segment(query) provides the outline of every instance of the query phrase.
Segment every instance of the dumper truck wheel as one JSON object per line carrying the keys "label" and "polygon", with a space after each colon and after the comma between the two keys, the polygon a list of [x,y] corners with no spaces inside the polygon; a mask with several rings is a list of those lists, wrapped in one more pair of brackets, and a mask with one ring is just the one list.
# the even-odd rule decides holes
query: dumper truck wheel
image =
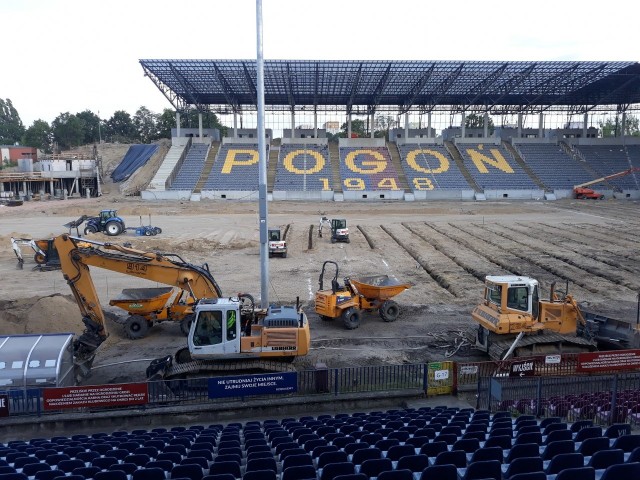
{"label": "dumper truck wheel", "polygon": [[386,300],[382,305],[379,310],[380,317],[386,322],[394,322],[398,318],[400,311],[399,305],[395,301],[391,300]]}
{"label": "dumper truck wheel", "polygon": [[143,338],[147,334],[149,327],[148,321],[142,317],[138,315],[129,316],[124,325],[125,334],[128,338],[133,340]]}
{"label": "dumper truck wheel", "polygon": [[180,329],[182,333],[186,336],[188,336],[190,329],[194,319],[194,314],[190,314],[186,316],[185,316],[181,322],[180,323]]}
{"label": "dumper truck wheel", "polygon": [[343,312],[342,317],[344,325],[348,330],[352,330],[358,328],[360,323],[360,311],[353,308],[348,308]]}

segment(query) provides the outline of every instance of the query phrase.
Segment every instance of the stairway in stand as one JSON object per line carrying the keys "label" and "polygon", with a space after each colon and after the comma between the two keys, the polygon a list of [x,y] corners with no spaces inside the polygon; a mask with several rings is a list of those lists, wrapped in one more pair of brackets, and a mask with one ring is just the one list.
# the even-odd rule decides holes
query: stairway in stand
{"label": "stairway in stand", "polygon": [[414,192],[409,185],[404,169],[402,168],[399,150],[396,143],[387,142],[386,145],[391,157],[392,164],[396,171],[399,183],[398,188],[403,189],[405,193],[409,193]]}
{"label": "stairway in stand", "polygon": [[269,149],[269,157],[267,171],[267,191],[272,192],[275,185],[275,181],[278,163],[278,159],[280,151],[280,148],[274,149],[272,145]]}
{"label": "stairway in stand", "polygon": [[210,149],[202,171],[198,181],[193,191],[193,193],[199,194],[204,186],[210,174],[213,167],[214,162],[220,146],[220,142],[212,141]]}
{"label": "stairway in stand", "polygon": [[482,192],[482,190],[471,175],[464,164],[463,158],[454,143],[450,141],[444,141],[445,147],[449,153],[456,163],[459,169],[468,183],[475,192]]}
{"label": "stairway in stand", "polygon": [[339,147],[337,142],[329,142],[329,153],[331,165],[333,176],[333,191],[337,193],[343,193],[342,182],[340,174],[340,160]]}

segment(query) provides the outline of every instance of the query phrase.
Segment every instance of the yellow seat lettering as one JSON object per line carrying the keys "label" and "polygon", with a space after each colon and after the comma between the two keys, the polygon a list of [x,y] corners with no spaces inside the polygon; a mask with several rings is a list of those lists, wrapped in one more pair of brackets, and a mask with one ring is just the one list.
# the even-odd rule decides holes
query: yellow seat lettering
{"label": "yellow seat lettering", "polygon": [[[258,153],[256,150],[248,149],[229,149],[226,156],[221,172],[221,173],[225,174],[229,174],[234,166],[247,166],[252,165],[258,163],[259,159]],[[240,155],[247,155],[250,157],[245,159],[240,159],[236,157]]]}
{"label": "yellow seat lettering", "polygon": [[[385,170],[387,166],[387,159],[379,152],[374,150],[362,149],[349,152],[345,157],[345,164],[352,172],[363,174],[372,174],[379,173]],[[355,164],[355,160],[358,155],[367,155],[373,158],[369,160],[362,160],[359,166]]]}
{"label": "yellow seat lettering", "polygon": [[[408,153],[407,158],[407,162],[411,168],[412,168],[416,171],[429,174],[442,173],[448,171],[450,166],[449,161],[442,153],[428,149],[417,149]],[[416,159],[419,155],[430,156],[438,160],[439,164],[438,168],[428,168],[418,165]]]}
{"label": "yellow seat lettering", "polygon": [[399,189],[395,178],[388,177],[380,180],[377,184],[378,188],[384,189],[397,190]]}
{"label": "yellow seat lettering", "polygon": [[[283,165],[289,172],[302,175],[307,174],[312,174],[320,172],[325,167],[325,159],[319,152],[311,150],[297,150],[289,152],[283,159]],[[296,157],[305,154],[312,157],[314,164],[311,168],[302,169],[298,168],[293,164]]]}
{"label": "yellow seat lettering", "polygon": [[467,149],[466,151],[480,173],[486,174],[490,173],[486,166],[489,165],[500,170],[505,173],[514,173],[514,171],[498,149],[490,149],[491,155],[494,157],[492,158],[474,149]]}
{"label": "yellow seat lettering", "polygon": [[363,179],[359,178],[345,178],[343,182],[344,185],[347,189],[352,190],[364,190],[365,188],[365,183]]}
{"label": "yellow seat lettering", "polygon": [[413,179],[413,185],[415,190],[433,190],[434,186],[430,179],[422,177],[417,177]]}

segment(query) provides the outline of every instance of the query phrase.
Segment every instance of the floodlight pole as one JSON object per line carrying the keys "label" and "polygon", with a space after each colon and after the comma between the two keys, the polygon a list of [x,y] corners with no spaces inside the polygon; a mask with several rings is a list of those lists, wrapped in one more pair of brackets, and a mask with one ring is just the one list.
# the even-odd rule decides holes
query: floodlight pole
{"label": "floodlight pole", "polygon": [[256,0],[256,26],[257,48],[257,77],[256,81],[257,93],[257,126],[259,161],[259,217],[260,251],[261,291],[261,307],[266,309],[269,305],[268,296],[269,275],[268,266],[268,238],[267,240],[268,226],[267,189],[267,174],[265,140],[264,97],[264,68],[263,47],[262,43],[263,35],[262,22],[263,24],[262,7],[262,0]]}

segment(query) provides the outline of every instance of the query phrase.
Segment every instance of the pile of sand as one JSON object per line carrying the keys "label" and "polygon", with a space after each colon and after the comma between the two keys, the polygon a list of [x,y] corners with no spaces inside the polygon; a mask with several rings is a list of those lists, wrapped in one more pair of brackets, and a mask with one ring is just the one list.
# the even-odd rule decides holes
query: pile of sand
{"label": "pile of sand", "polygon": [[5,335],[51,333],[80,333],[84,330],[77,304],[73,297],[55,294],[47,297],[32,297],[6,301],[0,300],[0,334]]}

